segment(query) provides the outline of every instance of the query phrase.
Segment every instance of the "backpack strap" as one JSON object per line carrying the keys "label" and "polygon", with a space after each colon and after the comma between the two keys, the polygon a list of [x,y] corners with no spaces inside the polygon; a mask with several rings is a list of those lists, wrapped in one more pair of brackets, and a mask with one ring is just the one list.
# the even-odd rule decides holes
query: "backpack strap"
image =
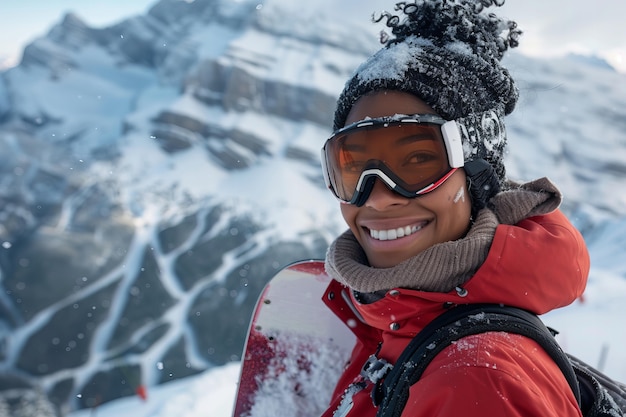
{"label": "backpack strap", "polygon": [[407,346],[388,375],[373,388],[372,395],[373,403],[379,406],[377,417],[400,417],[408,398],[410,386],[417,382],[429,364],[439,353],[453,342],[468,336],[488,332],[504,332],[522,335],[536,341],[549,355],[562,371],[580,406],[581,396],[576,376],[568,358],[556,341],[552,333],[535,314],[515,307],[489,304],[469,304],[454,307],[439,316],[425,327]]}

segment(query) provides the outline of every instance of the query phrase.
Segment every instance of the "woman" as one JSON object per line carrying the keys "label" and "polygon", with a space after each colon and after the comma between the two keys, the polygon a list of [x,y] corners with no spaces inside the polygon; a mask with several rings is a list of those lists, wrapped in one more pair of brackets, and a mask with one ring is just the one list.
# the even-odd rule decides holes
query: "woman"
{"label": "woman", "polygon": [[[394,38],[358,68],[339,98],[333,134],[323,148],[324,174],[330,189],[341,202],[341,211],[349,229],[330,246],[325,264],[328,274],[350,289],[351,302],[367,326],[358,332],[359,341],[335,391],[334,399],[324,416],[375,416],[378,410],[371,400],[372,382],[359,373],[370,356],[393,365],[411,339],[433,319],[459,304],[494,303],[510,305],[541,314],[572,303],[584,291],[589,267],[589,257],[581,235],[558,209],[562,194],[545,178],[521,185],[507,181],[502,161],[506,139],[502,118],[513,110],[519,94],[513,80],[500,61],[507,48],[516,46],[519,33],[515,24],[481,12],[492,1],[453,1],[435,0],[396,4],[398,15],[384,14]],[[558,367],[536,342],[519,335],[490,332],[464,338],[441,352],[412,387],[402,416],[581,416],[574,395]]]}

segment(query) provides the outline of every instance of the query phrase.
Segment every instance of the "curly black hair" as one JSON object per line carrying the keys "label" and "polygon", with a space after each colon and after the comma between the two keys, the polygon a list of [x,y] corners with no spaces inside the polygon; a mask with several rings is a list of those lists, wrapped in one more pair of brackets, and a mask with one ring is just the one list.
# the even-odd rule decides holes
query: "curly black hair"
{"label": "curly black hair", "polygon": [[502,19],[492,13],[487,14],[482,13],[484,9],[493,6],[502,6],[505,0],[417,0],[413,2],[398,2],[395,6],[395,11],[403,14],[405,18],[389,12],[384,12],[379,16],[371,17],[376,24],[386,18],[386,26],[390,28],[395,39],[385,34],[381,36],[381,43],[390,44],[402,42],[408,37],[413,36],[431,40],[435,46],[440,46],[454,42],[461,42],[471,47],[474,53],[480,55],[485,59],[501,59],[508,48],[516,48],[519,44],[519,38],[522,33],[517,27],[517,22]]}

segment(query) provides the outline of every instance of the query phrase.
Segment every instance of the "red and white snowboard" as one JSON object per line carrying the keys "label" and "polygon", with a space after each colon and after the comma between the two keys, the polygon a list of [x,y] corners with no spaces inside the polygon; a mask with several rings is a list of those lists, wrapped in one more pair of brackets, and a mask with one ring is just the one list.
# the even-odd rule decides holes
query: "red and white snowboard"
{"label": "red and white snowboard", "polygon": [[327,290],[331,279],[325,274],[323,261],[304,261],[289,266],[281,271],[267,284],[258,301],[251,322],[242,360],[242,366],[233,417],[274,417],[279,416],[302,417],[319,417],[328,406],[334,388],[355,344],[356,339],[350,328],[350,323],[345,324],[324,305],[323,297],[341,297],[336,292]]}

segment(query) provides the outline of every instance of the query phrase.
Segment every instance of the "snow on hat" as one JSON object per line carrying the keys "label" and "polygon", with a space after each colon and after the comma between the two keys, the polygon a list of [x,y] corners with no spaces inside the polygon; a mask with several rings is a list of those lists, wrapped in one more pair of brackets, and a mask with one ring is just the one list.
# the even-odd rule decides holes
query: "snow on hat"
{"label": "snow on hat", "polygon": [[360,97],[379,90],[394,90],[415,94],[446,120],[456,120],[460,127],[466,161],[483,158],[492,166],[500,184],[505,184],[505,168],[502,160],[506,143],[506,135],[502,118],[514,110],[519,93],[509,72],[500,63],[505,51],[518,45],[519,31],[515,22],[505,21],[493,14],[482,13],[484,8],[494,5],[501,6],[505,0],[417,0],[413,2],[396,3],[395,10],[403,14],[404,18],[385,12],[374,22],[379,22],[385,18],[394,38],[381,39],[385,46],[359,66],[339,97],[334,120],[334,130],[343,127],[351,108]]}

